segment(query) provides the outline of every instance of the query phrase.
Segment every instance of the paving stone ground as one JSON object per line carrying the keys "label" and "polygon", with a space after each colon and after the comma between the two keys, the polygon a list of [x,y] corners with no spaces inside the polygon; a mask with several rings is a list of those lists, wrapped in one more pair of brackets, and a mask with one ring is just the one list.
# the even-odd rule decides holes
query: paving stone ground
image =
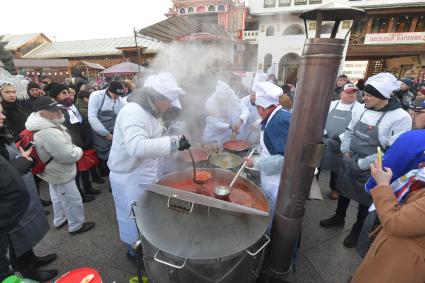
{"label": "paving stone ground", "polygon": [[[58,254],[58,259],[46,268],[53,268],[58,269],[60,274],[76,268],[85,267],[92,267],[97,269],[101,275],[104,283],[134,283],[138,281],[129,282],[131,278],[136,276],[136,266],[126,258],[126,248],[119,240],[118,230],[112,194],[102,185],[95,185],[95,187],[102,190],[102,194],[97,196],[95,201],[85,204],[86,221],[96,221],[96,227],[89,232],[78,235],[70,235],[65,227],[58,230],[52,228],[41,242],[35,247],[36,254],[41,255],[54,252]],[[348,233],[355,219],[356,209],[354,202],[350,206],[347,215],[345,228],[323,229],[318,224],[321,219],[332,215],[336,207],[336,201],[328,200],[327,195],[329,191],[328,184],[329,176],[328,172],[322,172],[319,182],[324,196],[324,201],[308,200],[306,206],[306,213],[304,218],[301,245],[293,281],[295,283],[319,282],[332,283],[346,282],[360,263],[360,259],[354,249],[347,249],[342,244],[343,239]],[[48,198],[48,188],[44,183],[40,193],[44,198]],[[48,217],[51,224],[52,213]],[[52,212],[52,207],[46,209]]]}

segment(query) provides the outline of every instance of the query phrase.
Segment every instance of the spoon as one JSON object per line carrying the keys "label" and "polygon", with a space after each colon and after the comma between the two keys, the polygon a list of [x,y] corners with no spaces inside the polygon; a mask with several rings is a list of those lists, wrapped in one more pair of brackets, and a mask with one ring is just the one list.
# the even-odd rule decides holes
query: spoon
{"label": "spoon", "polygon": [[241,173],[246,166],[248,162],[248,161],[252,156],[253,155],[255,150],[253,149],[248,156],[246,161],[242,164],[241,168],[240,168],[231,182],[229,186],[216,186],[214,189],[214,193],[216,197],[220,199],[224,199],[228,197],[230,195],[231,189],[236,182]]}

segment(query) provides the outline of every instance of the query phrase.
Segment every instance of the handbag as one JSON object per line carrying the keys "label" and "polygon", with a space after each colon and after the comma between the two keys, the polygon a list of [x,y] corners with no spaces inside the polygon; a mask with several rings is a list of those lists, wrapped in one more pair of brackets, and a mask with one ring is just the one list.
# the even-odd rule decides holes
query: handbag
{"label": "handbag", "polygon": [[79,172],[86,171],[98,165],[99,163],[100,162],[96,152],[94,149],[87,149],[89,150],[84,150],[81,159],[77,161],[77,169]]}

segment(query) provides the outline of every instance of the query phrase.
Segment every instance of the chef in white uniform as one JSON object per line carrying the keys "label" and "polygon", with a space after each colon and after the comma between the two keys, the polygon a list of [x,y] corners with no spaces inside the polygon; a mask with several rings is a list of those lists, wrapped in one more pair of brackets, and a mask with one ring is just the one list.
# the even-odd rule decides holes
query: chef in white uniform
{"label": "chef in white uniform", "polygon": [[245,106],[241,104],[239,99],[229,85],[224,82],[219,80],[217,83],[216,89],[213,95],[209,97],[206,103],[206,110],[208,114],[203,134],[203,141],[206,143],[216,143],[221,144],[236,137],[240,130],[241,126],[245,124],[250,112]]}
{"label": "chef in white uniform", "polygon": [[[174,77],[169,73],[162,73],[148,77],[143,88],[139,89],[128,99],[128,103],[122,108],[117,117],[114,130],[113,141],[108,163],[110,170],[110,181],[118,220],[120,239],[130,247],[135,242],[138,238],[137,228],[134,220],[129,218],[132,204],[137,201],[145,190],[146,186],[157,181],[158,162],[159,157],[168,155],[178,150],[188,149],[190,145],[184,136],[162,136],[164,130],[162,115],[172,107],[182,108],[178,98],[185,93],[178,85]],[[130,248],[127,256],[135,256]]]}

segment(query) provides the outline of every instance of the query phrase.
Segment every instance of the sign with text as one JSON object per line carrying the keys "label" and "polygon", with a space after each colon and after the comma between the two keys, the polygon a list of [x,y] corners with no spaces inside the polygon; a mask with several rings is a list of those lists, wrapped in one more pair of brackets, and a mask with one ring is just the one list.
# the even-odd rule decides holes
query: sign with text
{"label": "sign with text", "polygon": [[425,44],[425,32],[410,32],[408,33],[382,33],[370,34],[366,34],[364,44],[418,44],[422,43]]}

